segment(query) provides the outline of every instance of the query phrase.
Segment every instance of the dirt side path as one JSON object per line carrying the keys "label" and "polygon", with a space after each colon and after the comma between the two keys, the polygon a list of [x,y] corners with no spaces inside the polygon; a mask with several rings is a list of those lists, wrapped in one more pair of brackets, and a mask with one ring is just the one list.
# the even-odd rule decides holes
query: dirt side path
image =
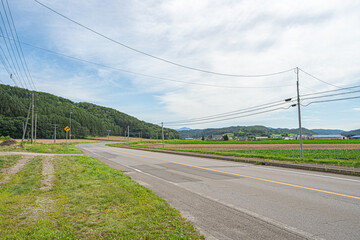
{"label": "dirt side path", "polygon": [[55,169],[53,163],[54,158],[52,157],[47,157],[43,160],[43,164],[42,175],[43,177],[42,182],[42,186],[40,189],[40,190],[47,191],[51,189],[53,185],[53,182],[55,178]]}
{"label": "dirt side path", "polygon": [[[175,149],[194,150],[206,150],[210,151],[231,150],[299,150],[299,144],[165,144],[165,148]],[[330,149],[328,150],[335,149],[360,149],[360,144],[303,144],[304,149],[308,150],[311,149]],[[156,143],[152,144],[143,144],[141,145],[146,146],[162,148],[162,143]]]}
{"label": "dirt side path", "polygon": [[9,168],[5,169],[3,169],[2,174],[4,174],[5,175],[3,179],[1,181],[0,179],[0,184],[4,184],[10,181],[12,177],[16,174],[21,171],[28,161],[32,159],[34,157],[32,156],[24,156],[23,158],[19,160],[16,164]]}

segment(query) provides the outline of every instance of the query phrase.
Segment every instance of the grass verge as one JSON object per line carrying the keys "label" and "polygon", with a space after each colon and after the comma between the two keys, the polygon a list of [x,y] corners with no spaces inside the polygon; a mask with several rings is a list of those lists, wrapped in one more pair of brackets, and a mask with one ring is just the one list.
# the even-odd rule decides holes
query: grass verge
{"label": "grass verge", "polygon": [[7,155],[3,156],[0,156],[0,170],[4,168],[8,168],[15,164],[20,158],[21,160],[21,156],[19,155]]}
{"label": "grass verge", "polygon": [[[232,140],[228,141],[216,140],[203,140],[205,141],[199,140],[165,140],[164,142],[167,144],[299,144],[299,140],[267,140],[245,141],[236,141]],[[337,140],[333,139],[335,140],[303,140],[304,145],[305,144],[360,144],[360,140],[353,139],[341,140]],[[154,143],[154,141],[142,141],[143,144],[150,143]],[[162,143],[161,139],[160,141],[155,141],[161,143]]]}
{"label": "grass verge", "polygon": [[49,191],[39,191],[39,182],[41,178],[41,161],[34,159],[27,164],[23,171],[16,175],[12,181],[0,188],[0,239],[6,239],[203,239],[191,223],[183,219],[178,211],[170,206],[163,200],[144,187],[131,180],[128,176],[117,170],[112,169],[103,163],[93,158],[82,156],[55,157],[56,178],[53,188]]}
{"label": "grass verge", "polygon": [[0,147],[0,151],[5,152],[24,152],[45,153],[64,153],[73,154],[82,153],[82,151],[76,148],[75,145],[79,143],[72,143],[68,144],[68,149],[66,152],[66,143],[45,144],[39,143],[29,144],[31,143],[24,143],[14,146]]}
{"label": "grass verge", "polygon": [[[254,158],[268,159],[285,161],[296,162],[304,162],[320,164],[326,164],[340,166],[356,167],[360,167],[360,149],[346,149],[324,150],[304,150],[304,158],[300,158],[299,150],[247,150],[225,151],[213,151],[195,150],[191,150],[175,149],[165,148],[165,150],[200,153],[239,157]],[[108,144],[108,146],[119,147],[126,146],[153,149],[163,149],[161,148],[138,145],[134,143],[129,145],[125,144],[117,143],[119,144]]]}

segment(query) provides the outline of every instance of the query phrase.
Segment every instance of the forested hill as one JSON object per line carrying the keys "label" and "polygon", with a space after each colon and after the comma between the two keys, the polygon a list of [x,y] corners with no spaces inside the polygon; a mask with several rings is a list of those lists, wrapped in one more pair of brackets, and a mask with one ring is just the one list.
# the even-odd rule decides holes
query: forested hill
{"label": "forested hill", "polygon": [[[264,126],[234,126],[230,127],[222,128],[198,129],[188,130],[179,131],[183,138],[202,138],[203,136],[207,138],[216,137],[223,136],[221,135],[227,134],[231,136],[233,135],[239,137],[246,137],[244,136],[251,137],[270,136],[273,134],[278,134],[284,136],[291,134],[298,134],[299,130],[297,129],[278,128],[276,129],[272,128],[268,128]],[[305,128],[302,128],[302,133],[305,135],[311,135],[315,134],[314,132]]]}
{"label": "forested hill", "polygon": [[[130,126],[130,136],[137,137],[141,131],[144,138],[156,138],[161,136],[161,127],[141,121],[136,118],[110,108],[103,107],[93,104],[81,102],[82,103],[75,103],[67,99],[50,94],[41,92],[36,92],[35,109],[37,113],[37,138],[52,138],[54,131],[54,124],[58,124],[57,138],[64,138],[65,134],[64,127],[69,125],[69,117],[71,111],[72,138],[83,138],[89,136],[106,136],[109,130],[111,130],[111,135],[116,136],[123,136],[127,126]],[[31,98],[30,91],[25,89],[0,84],[0,136],[5,136],[9,135],[13,138],[22,138],[22,127],[27,115]],[[172,137],[178,138],[179,134],[176,130],[164,129],[164,131]]]}

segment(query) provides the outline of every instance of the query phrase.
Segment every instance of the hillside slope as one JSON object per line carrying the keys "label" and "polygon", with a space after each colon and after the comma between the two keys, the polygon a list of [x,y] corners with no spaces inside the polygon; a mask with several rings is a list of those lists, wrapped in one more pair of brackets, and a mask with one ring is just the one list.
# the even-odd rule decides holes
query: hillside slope
{"label": "hillside slope", "polygon": [[[203,136],[207,138],[214,137],[219,135],[228,134],[234,134],[235,136],[244,137],[244,136],[251,137],[265,136],[269,136],[273,134],[280,134],[284,136],[291,134],[298,134],[299,130],[297,129],[278,128],[276,129],[272,128],[268,128],[264,126],[234,126],[230,127],[222,128],[198,129],[179,131],[183,138],[200,138]],[[302,128],[302,133],[305,135],[311,135],[315,134],[314,132],[305,128]]]}
{"label": "hillside slope", "polygon": [[[57,138],[64,138],[65,134],[64,127],[69,125],[69,120],[70,112],[72,112],[72,138],[83,138],[89,136],[106,136],[109,130],[111,130],[111,135],[119,136],[124,134],[127,126],[130,126],[130,136],[137,137],[141,130],[143,138],[156,138],[161,136],[161,127],[145,122],[114,109],[103,107],[89,103],[75,103],[67,99],[47,93],[40,92],[36,92],[35,108],[37,112],[37,138],[52,138],[54,131],[53,123],[58,125]],[[0,136],[5,136],[9,135],[13,138],[22,138],[22,126],[26,118],[31,98],[30,91],[25,89],[0,84]],[[165,129],[172,137],[179,137],[179,133],[175,130]]]}

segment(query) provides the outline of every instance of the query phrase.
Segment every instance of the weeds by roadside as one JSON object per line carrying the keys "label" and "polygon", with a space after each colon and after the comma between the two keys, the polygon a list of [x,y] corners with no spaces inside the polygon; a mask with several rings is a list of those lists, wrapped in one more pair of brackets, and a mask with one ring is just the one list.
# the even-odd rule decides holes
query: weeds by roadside
{"label": "weeds by roadside", "polygon": [[75,145],[79,143],[72,143],[68,144],[68,149],[66,152],[66,144],[64,143],[48,144],[36,143],[32,144],[28,143],[20,143],[19,145],[13,146],[0,147],[0,151],[3,152],[25,152],[46,153],[66,153],[73,154],[82,153],[82,151],[76,148]]}
{"label": "weeds by roadside", "polygon": [[[55,166],[56,173],[53,181],[52,188],[45,191],[41,190],[42,180],[42,158],[36,157],[26,164],[22,171],[13,177],[10,182],[0,187],[0,239],[118,239],[203,239],[191,223],[183,219],[177,210],[173,209],[163,200],[144,187],[131,180],[128,176],[117,170],[112,169],[105,164],[93,158],[81,156],[56,157],[51,161]],[[14,156],[3,156],[8,159]]]}
{"label": "weeds by roadside", "polygon": [[[324,149],[312,150],[304,150],[304,158],[300,158],[298,150],[255,150],[217,151],[195,150],[189,150],[169,148],[165,148],[164,150],[201,153],[218,155],[239,157],[268,159],[285,161],[298,162],[304,162],[320,164],[326,164],[338,166],[360,167],[360,149],[340,149],[328,150]],[[108,146],[119,147],[132,147],[152,149],[162,149],[162,148],[139,145],[137,143],[125,144],[117,143],[119,144],[108,144]]]}

